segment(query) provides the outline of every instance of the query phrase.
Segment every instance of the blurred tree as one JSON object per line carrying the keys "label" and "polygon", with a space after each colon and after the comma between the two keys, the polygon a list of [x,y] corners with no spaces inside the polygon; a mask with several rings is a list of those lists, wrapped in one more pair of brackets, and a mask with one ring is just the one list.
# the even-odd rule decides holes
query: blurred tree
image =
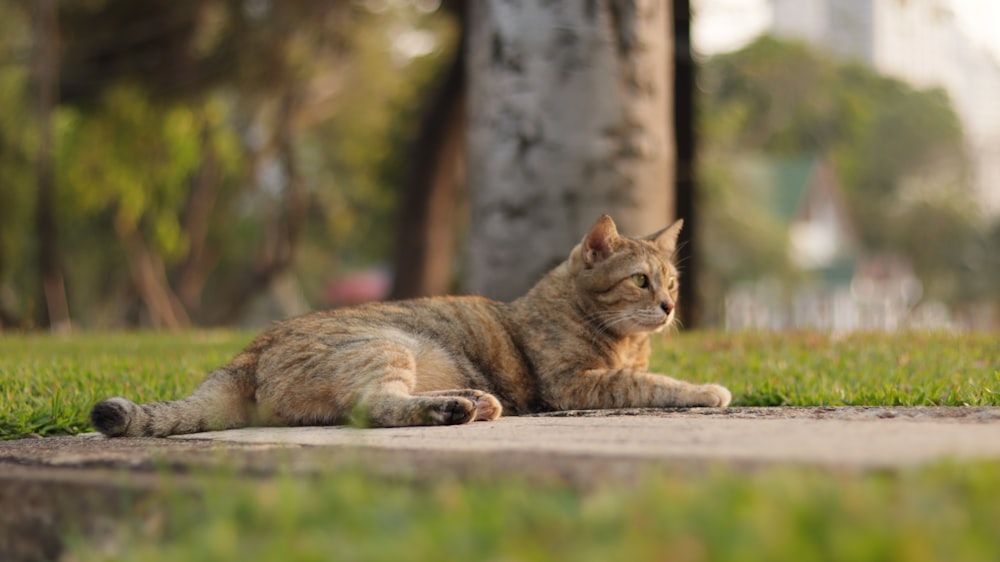
{"label": "blurred tree", "polygon": [[[227,162],[233,165],[236,139],[219,136],[203,140],[204,129],[211,126],[210,107],[155,103],[135,87],[119,86],[105,92],[100,102],[85,112],[68,107],[64,109],[60,166],[65,210],[79,220],[110,215],[112,231],[119,241],[130,272],[132,285],[150,316],[150,321],[155,327],[178,328],[190,324],[186,308],[167,280],[167,266],[178,262],[200,243],[199,226],[191,224],[191,213],[181,220],[190,198],[199,196],[204,186],[194,182],[198,171],[217,160],[220,150],[228,154]],[[199,207],[199,212],[209,212],[211,206]]]}
{"label": "blurred tree", "polygon": [[403,186],[394,259],[395,277],[391,297],[401,299],[446,294],[452,287],[452,266],[454,254],[456,217],[461,184],[464,180],[465,108],[467,38],[465,34],[466,3],[462,1],[452,1],[445,5],[462,31],[452,61],[444,71],[435,90],[427,98],[413,145]]}
{"label": "blurred tree", "polygon": [[[168,327],[242,319],[249,304],[280,278],[301,274],[309,296],[322,305],[324,278],[345,267],[370,265],[385,257],[392,242],[391,221],[404,155],[416,129],[413,109],[440,60],[447,60],[452,30],[439,22],[432,2],[196,0],[136,2],[60,2],[60,105],[56,115],[58,183],[54,212],[65,249],[69,298],[84,325],[138,324]],[[27,265],[38,261],[30,217],[35,208],[32,185],[38,128],[23,122],[32,95],[27,79],[30,59],[17,57],[32,44],[29,3],[0,0],[0,50],[11,64],[0,66],[0,175],[4,180],[0,201],[0,251],[0,322],[23,324],[39,306],[24,288],[40,281]]]}
{"label": "blurred tree", "polygon": [[37,125],[39,133],[36,157],[36,231],[38,242],[38,259],[43,297],[46,304],[46,313],[43,323],[56,333],[70,330],[70,318],[58,238],[58,227],[55,217],[55,202],[56,192],[55,179],[54,146],[55,126],[54,117],[58,102],[58,50],[59,44],[58,5],[56,0],[38,0],[35,4],[35,54],[34,79],[37,96]]}
{"label": "blurred tree", "polygon": [[0,6],[0,109],[0,326],[33,325],[36,314],[44,313],[44,304],[39,306],[37,287],[41,285],[37,263],[37,246],[34,233],[34,207],[37,194],[35,177],[37,172],[36,159],[38,132],[35,121],[37,112],[32,110],[30,81],[34,32],[33,17],[29,4],[2,2]]}
{"label": "blurred tree", "polygon": [[[761,205],[741,198],[740,178],[733,177],[729,164],[742,155],[762,153],[779,156],[816,154],[830,159],[844,187],[862,246],[872,252],[896,252],[908,257],[926,283],[930,296],[953,300],[958,294],[946,288],[943,278],[955,278],[952,262],[985,225],[970,203],[969,171],[961,125],[945,93],[940,90],[919,90],[860,65],[840,63],[801,44],[764,37],[736,52],[711,58],[703,67],[700,82],[703,92],[699,116],[704,145],[701,173],[706,180],[707,215],[701,236],[714,248],[710,266],[716,279],[709,284],[718,289],[736,280],[756,276],[760,267],[771,268],[779,274],[788,271],[785,257],[767,250],[767,244],[776,243],[777,224],[758,212]],[[935,232],[949,232],[936,243],[923,239]]]}
{"label": "blurred tree", "polygon": [[623,232],[638,236],[666,227],[672,215],[674,152],[671,121],[672,47],[669,3],[647,0],[611,0],[577,3],[512,3],[495,0],[479,0],[469,5],[469,82],[468,171],[471,211],[466,288],[472,292],[501,299],[512,299],[524,293],[542,275],[560,262],[603,212],[613,215]]}
{"label": "blurred tree", "polygon": [[[286,2],[253,7],[243,2],[154,2],[141,5],[118,0],[101,4],[73,3],[61,15],[68,28],[65,56],[65,101],[82,117],[77,137],[64,152],[67,178],[94,200],[80,209],[115,210],[114,230],[128,262],[134,288],[155,327],[177,328],[190,324],[186,307],[198,304],[201,283],[212,264],[203,249],[214,191],[218,189],[218,174],[213,172],[219,149],[209,126],[198,123],[206,97],[224,86],[245,89],[238,110],[258,139],[246,145],[244,179],[250,187],[260,187],[260,173],[271,172],[270,189],[280,197],[262,226],[267,234],[246,271],[232,278],[220,319],[231,322],[254,294],[266,288],[273,277],[291,266],[305,217],[306,199],[292,143],[296,114],[305,105],[304,90],[316,72],[316,60],[307,59],[302,51],[315,45],[337,4],[328,2]],[[171,286],[170,277],[182,279],[184,302]],[[168,271],[167,264],[178,264],[180,271]]]}

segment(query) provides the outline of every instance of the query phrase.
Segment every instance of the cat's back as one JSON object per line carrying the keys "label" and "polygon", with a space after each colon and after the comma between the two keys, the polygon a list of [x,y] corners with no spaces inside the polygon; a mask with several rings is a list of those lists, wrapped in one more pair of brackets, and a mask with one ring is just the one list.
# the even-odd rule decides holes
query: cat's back
{"label": "cat's back", "polygon": [[473,295],[423,298],[397,301],[375,302],[349,307],[320,311],[284,321],[275,326],[279,331],[304,331],[316,334],[343,334],[378,333],[394,329],[417,335],[433,337],[448,341],[465,339],[472,333],[506,331],[506,304]]}

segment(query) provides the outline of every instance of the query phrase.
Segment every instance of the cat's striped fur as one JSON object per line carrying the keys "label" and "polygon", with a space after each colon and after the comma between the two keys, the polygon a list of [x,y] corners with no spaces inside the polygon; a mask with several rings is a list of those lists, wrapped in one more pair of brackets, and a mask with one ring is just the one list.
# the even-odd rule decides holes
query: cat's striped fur
{"label": "cat's striped fur", "polygon": [[95,428],[109,436],[162,436],[256,425],[318,425],[354,423],[376,426],[458,424],[510,415],[557,410],[638,407],[704,406],[725,407],[732,399],[729,391],[718,385],[695,385],[648,372],[649,336],[672,323],[677,293],[677,272],[671,260],[681,222],[643,239],[620,236],[611,218],[604,215],[565,261],[542,279],[527,295],[509,304],[478,297],[446,297],[371,304],[310,314],[281,322],[260,335],[230,363],[212,373],[191,396],[177,401],[137,404],[119,396],[96,404],[90,417]]}

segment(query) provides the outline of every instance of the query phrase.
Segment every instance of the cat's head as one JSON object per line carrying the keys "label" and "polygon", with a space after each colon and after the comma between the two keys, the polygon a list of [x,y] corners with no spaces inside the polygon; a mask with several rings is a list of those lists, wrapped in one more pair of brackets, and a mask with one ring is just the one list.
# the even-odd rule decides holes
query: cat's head
{"label": "cat's head", "polygon": [[678,272],[672,260],[683,221],[679,220],[672,225],[648,236],[636,238],[620,235],[612,218],[604,214],[574,250],[569,261],[577,289],[586,307],[586,314],[600,325],[603,331],[620,336],[644,332],[658,332],[674,321],[679,285]]}

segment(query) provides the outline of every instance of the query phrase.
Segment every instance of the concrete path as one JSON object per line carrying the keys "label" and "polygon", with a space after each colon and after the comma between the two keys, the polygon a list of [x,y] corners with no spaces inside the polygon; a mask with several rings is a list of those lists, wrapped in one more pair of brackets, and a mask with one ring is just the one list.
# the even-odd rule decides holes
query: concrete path
{"label": "concrete path", "polygon": [[787,463],[866,468],[902,467],[947,458],[963,459],[1000,458],[1000,409],[813,408],[744,408],[728,410],[709,409],[680,411],[626,410],[611,413],[575,412],[544,416],[514,417],[459,426],[422,428],[359,429],[338,427],[285,428],[250,428],[185,436],[180,438],[244,444],[283,444],[392,451],[531,455],[544,459],[566,456],[661,462],[722,461],[740,464]]}

